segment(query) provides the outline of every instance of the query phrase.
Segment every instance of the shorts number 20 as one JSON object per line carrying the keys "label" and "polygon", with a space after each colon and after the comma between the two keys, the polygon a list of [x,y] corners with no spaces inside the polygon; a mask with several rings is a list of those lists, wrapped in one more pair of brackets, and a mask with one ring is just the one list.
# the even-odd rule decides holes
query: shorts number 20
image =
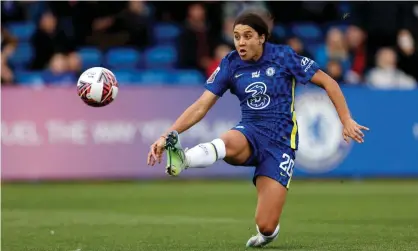
{"label": "shorts number 20", "polygon": [[282,162],[281,162],[279,167],[284,171],[285,171],[288,176],[291,177],[293,173],[294,161],[288,154],[284,153],[282,156],[283,159],[286,159]]}

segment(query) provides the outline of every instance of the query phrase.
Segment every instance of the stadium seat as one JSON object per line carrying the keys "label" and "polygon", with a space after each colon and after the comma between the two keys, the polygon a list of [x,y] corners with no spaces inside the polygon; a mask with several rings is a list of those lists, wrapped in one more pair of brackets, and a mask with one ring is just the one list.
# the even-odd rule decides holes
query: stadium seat
{"label": "stadium seat", "polygon": [[17,84],[24,85],[31,85],[35,86],[44,85],[43,72],[33,71],[16,71],[15,74],[15,76]]}
{"label": "stadium seat", "polygon": [[174,72],[163,70],[144,70],[146,71],[137,72],[139,73],[135,75],[135,84],[142,85],[166,85],[172,82],[173,78]]}
{"label": "stadium seat", "polygon": [[19,41],[20,42],[25,42],[29,41],[33,34],[35,33],[36,27],[35,23],[31,22],[14,22],[7,25],[7,28],[12,35],[16,37]]}
{"label": "stadium seat", "polygon": [[78,53],[81,59],[82,63],[82,68],[85,69],[93,67],[102,66],[103,55],[102,55],[101,51],[93,47],[83,47],[78,50]]}
{"label": "stadium seat", "polygon": [[295,23],[291,25],[291,29],[292,33],[298,37],[304,42],[312,42],[319,41],[323,39],[323,33],[321,29],[316,24],[312,23]]}
{"label": "stadium seat", "polygon": [[203,85],[205,82],[205,77],[199,71],[195,70],[178,70],[176,71],[175,72],[174,77],[170,82],[171,84],[180,85]]}
{"label": "stadium seat", "polygon": [[112,71],[114,74],[119,85],[127,85],[134,84],[135,80],[135,76],[139,75],[138,71],[126,69],[114,69],[116,70],[112,70]]}
{"label": "stadium seat", "polygon": [[171,46],[157,46],[147,49],[145,52],[145,66],[150,69],[161,68],[165,69],[174,67],[177,61],[177,52],[175,47]]}
{"label": "stadium seat", "polygon": [[115,48],[111,49],[107,52],[105,62],[106,66],[110,68],[111,69],[133,69],[137,68],[141,59],[140,52],[136,49],[127,47],[125,48]]}
{"label": "stadium seat", "polygon": [[160,45],[174,44],[176,40],[180,35],[180,29],[177,25],[170,23],[157,23],[154,27],[153,34],[155,42]]}
{"label": "stadium seat", "polygon": [[22,42],[23,43],[18,43],[18,44],[13,54],[9,57],[9,62],[14,68],[18,70],[25,69],[29,64],[33,58],[34,54],[33,48],[31,44],[30,43]]}
{"label": "stadium seat", "polygon": [[275,25],[272,31],[272,32],[276,37],[281,38],[281,39],[286,38],[287,34],[287,31],[285,26],[281,25]]}

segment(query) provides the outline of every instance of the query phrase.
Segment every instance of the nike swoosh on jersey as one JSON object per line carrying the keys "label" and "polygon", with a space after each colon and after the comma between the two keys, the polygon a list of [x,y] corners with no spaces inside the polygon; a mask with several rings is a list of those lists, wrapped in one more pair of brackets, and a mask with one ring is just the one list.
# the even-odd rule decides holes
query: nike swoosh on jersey
{"label": "nike swoosh on jersey", "polygon": [[244,73],[240,74],[236,74],[235,77],[236,78],[238,78],[244,74]]}

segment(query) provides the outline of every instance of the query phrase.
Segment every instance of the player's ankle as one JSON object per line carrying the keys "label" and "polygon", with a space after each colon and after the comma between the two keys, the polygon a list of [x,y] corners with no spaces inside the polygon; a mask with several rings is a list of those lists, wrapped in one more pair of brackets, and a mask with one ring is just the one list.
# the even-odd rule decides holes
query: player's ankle
{"label": "player's ankle", "polygon": [[275,238],[278,234],[280,229],[280,225],[274,226],[275,225],[266,224],[262,224],[261,226],[257,225],[257,230],[260,235],[266,239],[268,239]]}

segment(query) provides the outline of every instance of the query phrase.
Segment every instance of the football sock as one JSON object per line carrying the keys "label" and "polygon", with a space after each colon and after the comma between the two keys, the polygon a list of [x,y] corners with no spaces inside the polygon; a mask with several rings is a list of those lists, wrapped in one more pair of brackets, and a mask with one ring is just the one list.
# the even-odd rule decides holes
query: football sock
{"label": "football sock", "polygon": [[258,225],[256,225],[257,231],[264,239],[265,240],[270,240],[275,238],[279,233],[280,228],[280,224],[278,225],[277,226],[275,230],[272,234],[267,236],[260,232],[259,229]]}
{"label": "football sock", "polygon": [[193,168],[203,168],[211,165],[217,161],[224,158],[226,154],[225,144],[222,140],[218,138],[210,142],[200,144],[186,151],[185,154],[187,159],[188,167]]}

